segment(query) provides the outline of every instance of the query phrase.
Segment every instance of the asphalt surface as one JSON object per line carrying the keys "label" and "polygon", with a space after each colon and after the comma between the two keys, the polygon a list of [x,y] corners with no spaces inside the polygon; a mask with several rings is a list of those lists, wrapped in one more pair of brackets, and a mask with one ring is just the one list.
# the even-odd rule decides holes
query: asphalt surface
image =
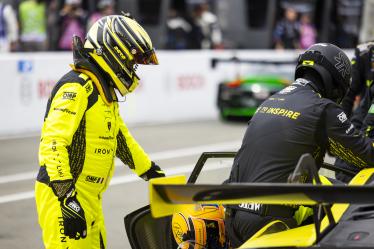
{"label": "asphalt surface", "polygon": [[[0,249],[43,248],[41,233],[37,220],[36,208],[33,193],[35,177],[39,166],[37,156],[39,140],[39,135],[24,138],[0,139]],[[219,121],[205,121],[203,122],[191,122],[174,124],[130,127],[130,131],[151,157],[155,161],[166,171],[167,175],[182,174],[188,176],[201,153],[205,151],[235,151],[239,148],[246,126],[245,122],[224,123]],[[147,183],[138,178],[127,168],[123,167],[119,162],[112,180],[112,184],[104,195],[103,202],[107,231],[108,249],[130,248],[123,223],[124,216],[139,208],[148,204],[148,196]],[[226,179],[232,160],[220,159],[208,162],[210,167],[209,171],[202,172],[200,182],[209,183],[216,183]]]}

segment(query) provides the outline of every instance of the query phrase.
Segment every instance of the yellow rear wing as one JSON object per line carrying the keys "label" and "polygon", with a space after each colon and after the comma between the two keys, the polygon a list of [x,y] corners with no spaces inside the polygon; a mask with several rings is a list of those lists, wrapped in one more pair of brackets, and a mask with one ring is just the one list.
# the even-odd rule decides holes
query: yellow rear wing
{"label": "yellow rear wing", "polygon": [[302,205],[333,204],[337,203],[374,204],[374,185],[366,185],[362,186],[374,172],[373,168],[365,169],[358,173],[348,186],[344,185],[332,185],[328,186],[324,185],[302,184],[272,183],[262,183],[228,184],[221,185],[213,184],[186,184],[186,180],[185,176],[174,176],[154,179],[150,180],[149,190],[151,210],[152,214],[155,218],[167,216],[186,208],[186,205],[201,204],[231,204],[250,203],[273,204]]}

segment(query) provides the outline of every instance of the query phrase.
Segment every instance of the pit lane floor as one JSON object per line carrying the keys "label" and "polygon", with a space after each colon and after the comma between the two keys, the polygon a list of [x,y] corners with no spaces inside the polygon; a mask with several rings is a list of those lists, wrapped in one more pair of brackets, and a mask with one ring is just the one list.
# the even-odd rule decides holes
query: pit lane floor
{"label": "pit lane floor", "polygon": [[[37,154],[39,141],[39,135],[24,138],[0,139],[0,248],[4,249],[33,248],[43,248],[40,229],[38,224],[34,199],[33,195],[34,181],[38,168]],[[130,131],[151,157],[155,161],[166,171],[167,175],[184,174],[188,176],[201,153],[205,151],[235,151],[239,148],[247,123],[224,123],[212,120],[208,121],[134,127],[130,127]],[[130,248],[123,224],[123,216],[143,206],[148,204],[148,185],[135,175],[118,161],[116,161],[116,170],[110,186],[104,195],[103,202],[107,231],[108,249]],[[230,166],[230,161],[225,162],[221,160],[218,165],[223,166],[226,170],[210,168],[210,172],[203,177],[209,182],[216,182],[218,177],[225,178]],[[210,163],[214,167],[215,163]]]}

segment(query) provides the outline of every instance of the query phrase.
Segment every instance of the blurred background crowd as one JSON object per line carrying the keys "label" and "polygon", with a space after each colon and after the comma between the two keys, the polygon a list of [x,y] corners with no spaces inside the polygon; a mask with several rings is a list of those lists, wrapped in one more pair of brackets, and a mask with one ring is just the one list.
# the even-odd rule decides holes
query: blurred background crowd
{"label": "blurred background crowd", "polygon": [[121,11],[130,12],[145,28],[149,33],[157,49],[243,49],[260,48],[267,49],[271,48],[280,49],[303,49],[316,42],[331,42],[343,48],[353,48],[360,40],[364,40],[374,32],[371,26],[364,23],[372,23],[374,5],[371,0],[241,0],[107,0],[0,0],[0,52],[19,51],[65,51],[71,49],[71,38],[74,33],[83,38],[86,32],[92,24],[102,16],[121,13]]}

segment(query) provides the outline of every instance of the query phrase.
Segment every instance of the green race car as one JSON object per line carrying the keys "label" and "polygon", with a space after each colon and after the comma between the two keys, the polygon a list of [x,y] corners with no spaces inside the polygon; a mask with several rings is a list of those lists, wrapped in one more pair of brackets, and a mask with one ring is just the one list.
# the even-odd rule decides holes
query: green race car
{"label": "green race car", "polygon": [[235,57],[228,59],[212,59],[212,67],[215,68],[218,62],[243,63],[255,65],[260,68],[259,72],[253,74],[245,77],[240,77],[232,81],[227,80],[218,84],[217,104],[221,117],[225,120],[235,117],[243,117],[248,118],[252,117],[257,109],[265,99],[284,88],[290,84],[291,72],[285,72],[281,70],[282,65],[294,65],[296,61],[271,61],[245,60]]}
{"label": "green race car", "polygon": [[249,117],[253,116],[256,110],[261,103],[270,96],[282,89],[291,82],[287,79],[270,75],[266,75],[262,76],[254,76],[229,82],[224,82],[219,84],[217,104],[222,118],[226,119],[230,117]]}

